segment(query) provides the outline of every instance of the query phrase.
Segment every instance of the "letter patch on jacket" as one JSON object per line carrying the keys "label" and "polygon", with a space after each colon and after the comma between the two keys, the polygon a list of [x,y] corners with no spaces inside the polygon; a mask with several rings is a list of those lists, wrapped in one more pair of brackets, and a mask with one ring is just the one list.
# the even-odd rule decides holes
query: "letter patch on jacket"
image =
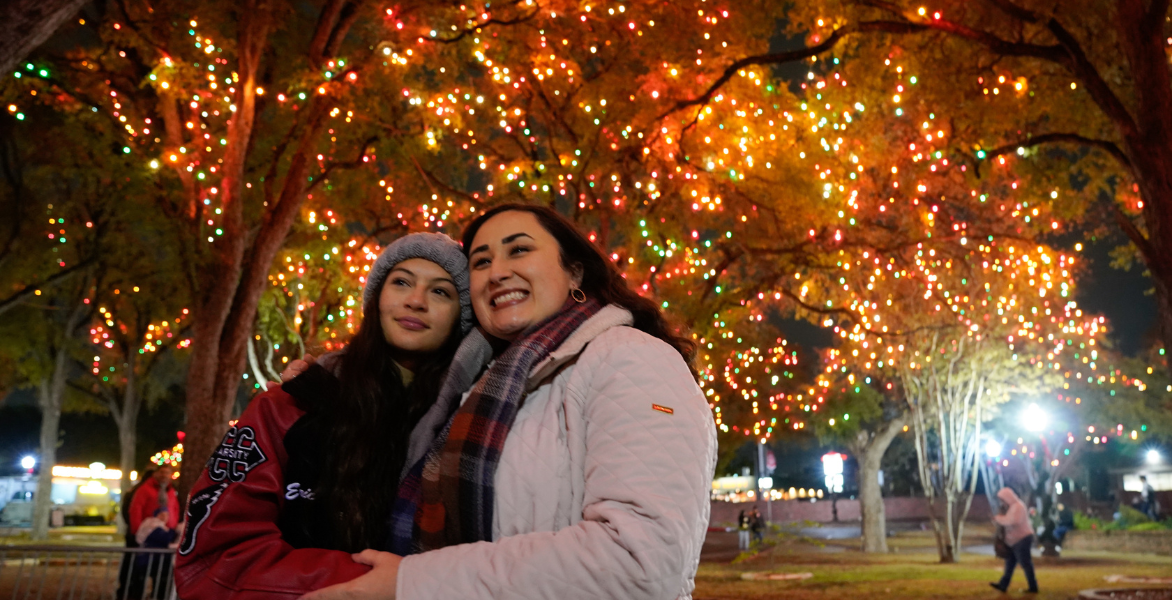
{"label": "letter patch on jacket", "polygon": [[227,479],[233,482],[242,482],[250,470],[268,459],[257,442],[254,430],[247,426],[239,427],[233,426],[228,431],[221,444],[213,453],[207,463],[209,477],[214,481],[219,482]]}
{"label": "letter patch on jacket", "polygon": [[217,503],[229,483],[225,482],[201,490],[192,495],[188,505],[187,520],[188,525],[185,536],[178,550],[180,555],[187,555],[194,549],[199,529],[210,515],[212,507]]}

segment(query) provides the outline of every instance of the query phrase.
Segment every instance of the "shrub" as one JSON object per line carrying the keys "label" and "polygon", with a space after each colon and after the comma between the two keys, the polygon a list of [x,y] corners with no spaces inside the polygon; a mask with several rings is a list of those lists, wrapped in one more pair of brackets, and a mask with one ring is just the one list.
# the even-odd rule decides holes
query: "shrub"
{"label": "shrub", "polygon": [[1128,531],[1155,531],[1168,529],[1163,523],[1149,521],[1149,522],[1132,525],[1126,529]]}
{"label": "shrub", "polygon": [[1102,530],[1106,525],[1103,520],[1090,516],[1080,512],[1074,512],[1074,520],[1075,528],[1079,530]]}
{"label": "shrub", "polygon": [[1121,506],[1119,512],[1119,518],[1116,523],[1122,528],[1127,529],[1133,526],[1152,522],[1148,516],[1137,510],[1128,506]]}

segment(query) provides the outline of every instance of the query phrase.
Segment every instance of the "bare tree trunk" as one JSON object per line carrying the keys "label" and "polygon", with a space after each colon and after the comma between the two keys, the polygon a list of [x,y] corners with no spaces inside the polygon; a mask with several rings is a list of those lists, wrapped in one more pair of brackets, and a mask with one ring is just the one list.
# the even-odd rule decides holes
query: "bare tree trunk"
{"label": "bare tree trunk", "polygon": [[862,552],[886,553],[888,549],[886,542],[887,533],[886,524],[885,507],[878,479],[883,457],[895,437],[907,421],[906,416],[902,416],[883,425],[873,437],[868,434],[860,434],[859,439],[850,447],[858,459],[859,467],[858,479],[862,526]]}
{"label": "bare tree trunk", "polygon": [[178,489],[181,502],[185,502],[202,464],[226,429],[236,390],[235,385],[225,385],[225,378],[239,379],[244,365],[225,364],[221,351],[225,327],[232,317],[233,305],[243,272],[248,233],[244,218],[244,168],[255,120],[256,77],[271,25],[271,7],[262,0],[252,0],[241,7],[237,42],[239,58],[239,90],[236,96],[237,109],[228,126],[227,145],[222,172],[223,235],[215,243],[210,274],[211,285],[202,293],[196,305],[192,355],[187,378],[187,389],[185,453],[192,468],[182,469]]}
{"label": "bare tree trunk", "polygon": [[33,50],[44,42],[67,20],[76,15],[86,0],[9,0],[3,4],[3,10],[0,10],[0,72],[9,73]]}
{"label": "bare tree trunk", "polygon": [[[122,474],[120,486],[122,497],[125,498],[133,484],[130,478],[131,471],[135,470],[135,460],[137,437],[136,426],[141,404],[137,390],[136,357],[131,351],[127,356],[128,365],[126,386],[124,390],[121,407],[116,411],[111,407],[118,430],[120,450],[120,467]],[[120,523],[120,527],[128,524]]]}
{"label": "bare tree trunk", "polygon": [[[278,197],[268,199],[269,208],[255,236],[243,220],[244,168],[256,110],[257,71],[272,23],[271,9],[264,0],[254,0],[243,8],[238,41],[240,87],[237,97],[238,108],[231,123],[223,169],[223,248],[217,247],[213,285],[197,307],[192,356],[187,381],[187,419],[184,456],[194,468],[182,469],[178,487],[179,497],[185,500],[199,474],[199,468],[225,433],[242,376],[248,365],[247,347],[252,335],[256,313],[273,259],[280,250],[304,199],[317,141],[332,102],[327,96],[315,95],[299,128],[296,149],[290,158]],[[330,0],[324,7],[308,51],[311,64],[318,65],[335,53],[359,14],[354,0]]]}
{"label": "bare tree trunk", "polygon": [[40,469],[37,480],[32,519],[32,539],[37,542],[47,539],[51,504],[52,470],[56,462],[56,451],[59,441],[59,428],[64,387],[64,366],[66,355],[65,349],[59,349],[55,357],[53,374],[41,380],[38,391],[38,402],[42,417],[40,433]]}
{"label": "bare tree trunk", "polygon": [[36,541],[46,540],[48,531],[51,503],[52,469],[56,462],[56,450],[58,446],[60,422],[67,377],[69,343],[88,312],[86,302],[79,302],[67,319],[54,353],[51,373],[40,381],[38,393],[38,402],[42,415],[40,438],[41,463],[34,500],[32,531],[32,539]]}

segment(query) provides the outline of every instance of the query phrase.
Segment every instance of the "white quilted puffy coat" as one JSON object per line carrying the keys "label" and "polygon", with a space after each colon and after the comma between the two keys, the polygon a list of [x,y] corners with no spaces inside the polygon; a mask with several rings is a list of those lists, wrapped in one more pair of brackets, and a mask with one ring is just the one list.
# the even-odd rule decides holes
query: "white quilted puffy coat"
{"label": "white quilted puffy coat", "polygon": [[401,600],[553,599],[560,600],[611,598],[624,600],[690,598],[709,517],[709,496],[716,457],[715,427],[706,401],[679,354],[664,342],[631,327],[631,314],[623,309],[607,305],[531,371],[528,394],[505,441],[495,478],[494,541],[459,545],[405,557],[398,571],[397,598]]}

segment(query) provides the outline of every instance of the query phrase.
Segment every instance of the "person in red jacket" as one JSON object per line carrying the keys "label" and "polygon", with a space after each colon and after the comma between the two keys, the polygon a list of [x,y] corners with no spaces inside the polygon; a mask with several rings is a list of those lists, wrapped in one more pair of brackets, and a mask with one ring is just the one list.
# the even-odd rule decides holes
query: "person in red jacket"
{"label": "person in red jacket", "polygon": [[406,236],[389,245],[370,269],[364,291],[362,325],[344,350],[326,356],[296,377],[255,397],[208,460],[189,498],[185,533],[178,549],[174,580],[182,600],[222,599],[243,600],[294,598],[313,590],[354,579],[370,569],[353,561],[350,553],[386,546],[387,522],[405,461],[411,430],[435,402],[443,376],[472,320],[466,259],[455,241],[441,234],[420,233]]}
{"label": "person in red jacket", "polygon": [[135,491],[129,510],[129,531],[136,533],[144,520],[153,516],[158,509],[163,508],[169,513],[167,525],[169,529],[176,529],[179,521],[180,513],[176,490],[173,485],[173,469],[169,465],[164,465],[155,470],[149,479],[144,481],[143,485]]}

